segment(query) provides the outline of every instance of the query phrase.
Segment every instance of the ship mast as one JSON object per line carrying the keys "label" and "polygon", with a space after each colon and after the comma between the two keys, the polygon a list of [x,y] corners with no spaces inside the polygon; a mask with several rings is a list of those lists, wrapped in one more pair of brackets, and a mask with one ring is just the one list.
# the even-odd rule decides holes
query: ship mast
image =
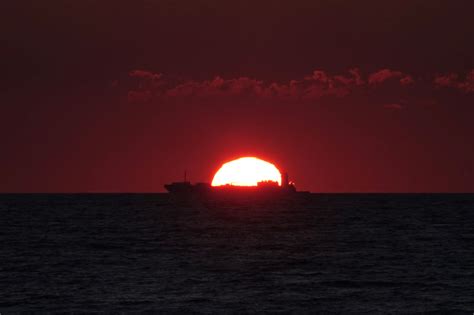
{"label": "ship mast", "polygon": [[288,174],[287,172],[283,172],[282,174],[281,172],[281,186],[287,188],[289,185],[289,179]]}

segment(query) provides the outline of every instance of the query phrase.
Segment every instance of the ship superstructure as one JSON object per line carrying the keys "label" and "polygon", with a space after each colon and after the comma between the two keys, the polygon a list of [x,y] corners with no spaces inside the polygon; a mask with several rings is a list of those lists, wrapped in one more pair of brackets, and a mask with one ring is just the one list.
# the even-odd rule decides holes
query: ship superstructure
{"label": "ship superstructure", "polygon": [[257,196],[273,198],[294,196],[303,194],[307,194],[310,192],[305,192],[297,191],[294,184],[289,181],[288,173],[283,173],[281,176],[281,185],[275,181],[261,181],[257,183],[257,186],[236,186],[232,185],[212,186],[208,183],[202,183],[202,182],[194,184],[187,180],[185,175],[184,181],[163,185],[170,194],[179,197],[193,197],[212,198],[216,197],[243,198]]}

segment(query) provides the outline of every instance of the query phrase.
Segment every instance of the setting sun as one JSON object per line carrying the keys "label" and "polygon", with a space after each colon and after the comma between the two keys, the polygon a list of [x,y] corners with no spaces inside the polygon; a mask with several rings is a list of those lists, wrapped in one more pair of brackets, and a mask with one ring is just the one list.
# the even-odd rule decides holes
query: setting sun
{"label": "setting sun", "polygon": [[211,185],[214,186],[230,185],[239,186],[257,186],[258,182],[265,181],[274,181],[281,185],[281,175],[279,170],[274,165],[270,163],[255,157],[243,157],[223,164],[219,170],[215,174]]}

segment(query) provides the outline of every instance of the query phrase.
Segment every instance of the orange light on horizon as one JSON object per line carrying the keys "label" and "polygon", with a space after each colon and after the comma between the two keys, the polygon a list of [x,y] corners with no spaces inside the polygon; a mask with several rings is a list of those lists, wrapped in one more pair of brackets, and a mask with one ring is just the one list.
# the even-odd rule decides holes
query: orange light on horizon
{"label": "orange light on horizon", "polygon": [[273,164],[255,157],[243,157],[226,163],[225,162],[215,174],[211,184],[213,186],[233,185],[236,186],[257,186],[258,182],[265,181],[274,181],[281,185],[281,173]]}

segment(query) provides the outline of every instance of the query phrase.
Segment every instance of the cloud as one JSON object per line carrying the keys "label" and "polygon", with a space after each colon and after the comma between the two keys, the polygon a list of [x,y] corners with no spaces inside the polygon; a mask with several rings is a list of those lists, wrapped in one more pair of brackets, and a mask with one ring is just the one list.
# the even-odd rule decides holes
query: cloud
{"label": "cloud", "polygon": [[155,89],[163,85],[164,81],[162,80],[163,74],[161,73],[154,73],[149,71],[143,70],[134,70],[129,72],[129,77],[133,78],[138,79],[139,84],[139,88],[143,90],[146,89]]}
{"label": "cloud", "polygon": [[399,71],[384,69],[370,75],[368,80],[364,79],[359,69],[355,68],[344,74],[332,75],[323,70],[318,69],[300,79],[293,79],[286,83],[272,82],[266,82],[252,78],[246,77],[227,79],[217,76],[210,80],[197,81],[192,80],[171,84],[164,79],[163,74],[144,70],[134,70],[129,72],[129,77],[137,80],[136,88],[131,90],[128,97],[131,102],[147,102],[156,97],[181,98],[191,97],[196,98],[237,97],[265,99],[270,99],[312,101],[325,97],[333,97],[342,98],[367,85],[379,84],[393,77],[400,78],[401,85],[408,85],[414,83],[413,79]]}
{"label": "cloud", "polygon": [[143,70],[133,70],[129,72],[129,76],[132,77],[140,78],[150,80],[159,80],[162,76],[162,74],[160,73],[154,73],[149,71]]}
{"label": "cloud", "polygon": [[412,75],[404,72],[386,68],[365,75],[356,67],[343,73],[333,74],[321,69],[316,69],[307,75],[284,82],[265,81],[245,76],[234,78],[226,78],[218,76],[208,80],[183,80],[169,79],[163,74],[145,70],[134,70],[129,72],[127,100],[132,103],[142,103],[170,99],[185,99],[191,101],[202,99],[215,101],[242,100],[251,102],[258,101],[301,103],[313,103],[323,99],[345,98],[351,96],[363,96],[366,100],[384,104],[386,108],[401,109],[402,99],[411,99],[410,104],[415,104],[414,99],[432,96],[433,88],[453,88],[468,93],[474,92],[474,69],[463,78],[454,73],[434,76],[431,81],[415,80]]}
{"label": "cloud", "polygon": [[400,84],[406,86],[415,84],[415,81],[412,76],[408,75],[403,76],[400,80]]}
{"label": "cloud", "polygon": [[466,93],[470,93],[474,92],[474,69],[468,72],[463,80],[460,79],[459,75],[454,73],[450,73],[442,75],[436,75],[433,81],[437,88],[452,88],[457,89]]}
{"label": "cloud", "polygon": [[449,73],[451,74],[441,75],[439,75],[435,76],[434,81],[435,86],[438,87],[454,87],[458,85],[458,75],[453,73]]}
{"label": "cloud", "polygon": [[315,70],[312,74],[299,80],[291,80],[286,83],[279,83],[275,82],[265,83],[264,81],[246,77],[241,77],[233,79],[224,79],[218,75],[213,80],[195,81],[188,81],[177,85],[164,92],[164,95],[171,97],[198,97],[202,98],[221,97],[247,97],[265,99],[269,99],[276,98],[280,99],[307,100],[317,99],[326,96],[344,97],[352,91],[348,88],[360,79],[342,76],[332,76],[321,70]]}
{"label": "cloud", "polygon": [[389,69],[385,68],[387,69],[382,69],[369,75],[368,82],[369,85],[374,86],[378,85],[386,81],[394,78],[398,79],[399,83],[403,85],[410,85],[415,83],[413,77],[400,71],[396,71]]}
{"label": "cloud", "polygon": [[403,109],[403,106],[397,103],[392,103],[390,104],[385,104],[383,107],[387,109],[395,110],[399,110]]}
{"label": "cloud", "polygon": [[199,81],[195,80],[189,80],[172,84],[166,81],[162,74],[143,70],[130,71],[129,77],[136,80],[134,88],[129,91],[128,99],[133,102],[149,101],[156,97],[177,98],[220,98],[224,97],[269,99],[310,101],[325,97],[345,97],[358,87],[366,84],[358,69],[350,69],[347,74],[331,75],[322,70],[317,70],[299,80],[291,80],[285,83],[273,82],[266,82],[248,77],[242,77],[227,79],[217,76],[210,80]]}
{"label": "cloud", "polygon": [[464,82],[461,82],[459,87],[464,91],[467,93],[474,92],[474,69],[467,74],[465,79]]}
{"label": "cloud", "polygon": [[246,77],[226,80],[217,75],[214,79],[202,81],[188,81],[177,85],[165,91],[164,95],[171,97],[205,97],[203,98],[226,96],[238,96],[242,95],[255,96],[260,97],[263,93],[264,86],[262,81],[260,81]]}
{"label": "cloud", "polygon": [[309,76],[305,76],[303,80],[299,81],[293,81],[296,88],[302,99],[318,99],[324,96],[328,96],[343,97],[351,93],[350,87],[353,83],[353,79],[340,75],[332,76],[321,70],[316,70]]}

